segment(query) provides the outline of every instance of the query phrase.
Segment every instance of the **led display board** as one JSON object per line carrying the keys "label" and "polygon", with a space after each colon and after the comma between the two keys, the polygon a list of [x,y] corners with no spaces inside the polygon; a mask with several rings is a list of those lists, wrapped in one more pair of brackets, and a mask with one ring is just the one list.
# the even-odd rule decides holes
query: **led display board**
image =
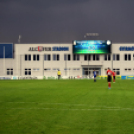
{"label": "led display board", "polygon": [[76,54],[102,54],[111,53],[111,46],[112,44],[110,40],[83,40],[79,41],[75,40],[74,42],[73,40],[73,53]]}

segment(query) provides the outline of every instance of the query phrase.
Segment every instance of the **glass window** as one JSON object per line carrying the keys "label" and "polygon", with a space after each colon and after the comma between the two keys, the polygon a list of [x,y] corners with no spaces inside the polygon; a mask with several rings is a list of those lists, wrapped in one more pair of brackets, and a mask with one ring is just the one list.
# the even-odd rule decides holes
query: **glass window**
{"label": "glass window", "polygon": [[99,55],[96,55],[96,60],[99,60]]}
{"label": "glass window", "polygon": [[13,71],[11,71],[11,75],[13,75]]}
{"label": "glass window", "polygon": [[91,55],[88,55],[88,60],[91,60]]}
{"label": "glass window", "polygon": [[25,61],[27,61],[27,55],[25,55]]}
{"label": "glass window", "polygon": [[28,71],[28,74],[31,75],[31,71]]}
{"label": "glass window", "polygon": [[134,59],[134,53],[133,55],[133,61]]}
{"label": "glass window", "polygon": [[31,55],[27,55],[29,56],[29,61],[31,61]]}
{"label": "glass window", "polygon": [[125,71],[127,71],[127,68],[125,68]]}
{"label": "glass window", "polygon": [[33,58],[34,62],[36,59],[36,55],[34,53]]}
{"label": "glass window", "polygon": [[131,54],[128,54],[128,60],[131,60]]}
{"label": "glass window", "polygon": [[66,54],[64,54],[64,55],[64,59],[66,62],[67,58]]}
{"label": "glass window", "polygon": [[73,60],[76,60],[76,55],[74,54],[73,56]]}
{"label": "glass window", "polygon": [[87,55],[84,55],[84,60],[87,60]]}
{"label": "glass window", "polygon": [[107,55],[105,54],[104,56],[104,60],[107,60]]}
{"label": "glass window", "polygon": [[57,60],[59,60],[59,54],[57,54]]}
{"label": "glass window", "polygon": [[7,75],[10,75],[10,71],[7,71]]}
{"label": "glass window", "polygon": [[108,59],[110,62],[111,58],[111,55],[109,53],[108,55]]}
{"label": "glass window", "polygon": [[116,71],[116,74],[119,75],[120,75],[120,71]]}
{"label": "glass window", "polygon": [[54,54],[53,56],[53,60],[56,60],[56,55]]}
{"label": "glass window", "polygon": [[50,62],[51,58],[51,55],[48,55],[48,59]]}
{"label": "glass window", "polygon": [[113,54],[113,60],[115,60],[115,54]]}
{"label": "glass window", "polygon": [[44,55],[44,60],[47,60],[47,55]]}
{"label": "glass window", "polygon": [[116,57],[116,58],[119,62],[120,59],[120,56],[121,55],[117,54]]}
{"label": "glass window", "polygon": [[39,61],[39,55],[37,55],[37,61]]}
{"label": "glass window", "polygon": [[93,54],[93,60],[95,60],[95,54]]}
{"label": "glass window", "polygon": [[124,60],[127,60],[127,54],[124,55]]}
{"label": "glass window", "polygon": [[69,57],[71,57],[69,53],[68,58],[69,62],[71,58]]}
{"label": "glass window", "polygon": [[25,75],[27,75],[27,71],[25,71]]}
{"label": "glass window", "polygon": [[77,60],[80,60],[79,55],[77,55]]}

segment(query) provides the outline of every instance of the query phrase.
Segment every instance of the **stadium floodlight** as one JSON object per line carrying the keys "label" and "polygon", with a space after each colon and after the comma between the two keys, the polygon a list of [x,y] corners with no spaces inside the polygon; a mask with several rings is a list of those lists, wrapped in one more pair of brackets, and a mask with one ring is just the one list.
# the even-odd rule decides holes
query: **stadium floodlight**
{"label": "stadium floodlight", "polygon": [[84,35],[84,39],[85,38],[89,36],[91,37],[95,37],[99,36],[99,33],[87,33]]}
{"label": "stadium floodlight", "polygon": [[111,43],[111,41],[109,39],[107,42],[107,45],[110,45]]}

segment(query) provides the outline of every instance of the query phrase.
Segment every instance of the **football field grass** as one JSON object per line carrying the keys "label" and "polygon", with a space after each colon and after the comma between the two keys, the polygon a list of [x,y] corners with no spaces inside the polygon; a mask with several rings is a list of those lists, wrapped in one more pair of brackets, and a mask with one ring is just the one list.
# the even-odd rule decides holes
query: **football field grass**
{"label": "football field grass", "polygon": [[93,82],[93,80],[11,80],[1,80],[0,83],[0,134],[133,134],[134,132],[134,80],[117,80],[116,83],[112,83],[112,87],[110,91],[107,85],[108,85],[106,80],[97,80],[97,82]]}

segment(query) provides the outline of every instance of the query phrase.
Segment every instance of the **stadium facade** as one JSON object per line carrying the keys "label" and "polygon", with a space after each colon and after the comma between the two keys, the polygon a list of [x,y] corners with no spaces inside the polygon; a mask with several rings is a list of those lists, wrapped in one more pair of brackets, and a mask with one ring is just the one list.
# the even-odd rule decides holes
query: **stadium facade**
{"label": "stadium facade", "polygon": [[[114,43],[109,45],[111,45],[111,49],[109,53],[94,53],[92,50],[92,53],[79,53],[74,52],[73,47],[73,46],[77,44],[73,43],[67,44],[23,44],[1,43],[0,46],[0,75],[1,79],[5,77],[5,79],[11,78],[10,77],[14,78],[18,77],[23,78],[31,77],[29,78],[39,77],[37,78],[48,77],[56,77],[57,75],[57,69],[61,70],[62,76],[62,77],[69,78],[74,77],[78,78],[83,77],[93,77],[93,72],[94,68],[96,70],[98,75],[106,75],[106,71],[108,67],[115,71],[117,75],[134,75],[134,44],[132,43]],[[78,41],[81,42],[83,41]]]}

